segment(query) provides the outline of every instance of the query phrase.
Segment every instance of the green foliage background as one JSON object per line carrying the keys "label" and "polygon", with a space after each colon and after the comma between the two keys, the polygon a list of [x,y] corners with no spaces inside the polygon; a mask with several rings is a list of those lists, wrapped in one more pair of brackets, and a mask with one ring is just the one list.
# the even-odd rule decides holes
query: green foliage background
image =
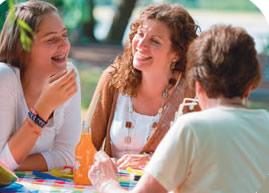
{"label": "green foliage background", "polygon": [[[194,8],[212,10],[219,10],[240,11],[258,11],[255,5],[254,5],[248,0],[163,0],[162,2],[180,3],[187,8]],[[63,16],[65,24],[68,28],[74,28],[78,27],[79,23],[90,17],[89,11],[89,7],[86,6],[86,0],[45,0],[51,3],[58,7]],[[0,28],[1,30],[5,19],[5,14],[8,8],[7,2],[5,0],[0,6]],[[116,0],[95,0],[96,6],[103,6],[101,5],[110,6],[115,6],[118,1]],[[144,6],[154,2],[154,0],[138,0],[138,6]],[[25,1],[23,0],[18,0],[18,2]]]}
{"label": "green foliage background", "polygon": [[8,5],[7,1],[4,1],[0,6],[0,28],[1,30],[4,23],[6,17],[6,13],[8,9]]}

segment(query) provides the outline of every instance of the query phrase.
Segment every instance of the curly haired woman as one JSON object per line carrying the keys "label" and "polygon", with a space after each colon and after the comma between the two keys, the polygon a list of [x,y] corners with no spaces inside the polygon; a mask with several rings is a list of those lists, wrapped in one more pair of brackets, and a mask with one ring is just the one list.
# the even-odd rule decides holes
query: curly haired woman
{"label": "curly haired woman", "polygon": [[[94,105],[97,100],[97,105],[91,120],[92,139],[95,146],[99,151],[104,141],[104,150],[108,155],[117,159],[118,166],[123,169],[129,166],[133,168],[138,168],[148,162],[151,155],[169,129],[171,124],[175,117],[175,113],[185,97],[194,97],[194,92],[187,90],[185,78],[186,52],[189,45],[197,36],[196,32],[198,28],[193,19],[185,9],[178,4],[160,4],[158,5],[151,5],[143,9],[138,18],[131,24],[129,38],[128,42],[125,45],[123,54],[115,59],[114,63],[109,66],[104,72],[100,79],[91,104],[88,110],[87,119],[93,110]],[[146,155],[142,153],[150,153]]]}

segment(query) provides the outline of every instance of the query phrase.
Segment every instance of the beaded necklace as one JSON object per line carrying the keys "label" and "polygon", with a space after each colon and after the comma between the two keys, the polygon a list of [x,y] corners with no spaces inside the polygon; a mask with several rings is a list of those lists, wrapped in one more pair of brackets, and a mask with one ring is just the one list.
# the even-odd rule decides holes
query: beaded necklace
{"label": "beaded necklace", "polygon": [[[162,103],[158,111],[158,114],[154,120],[152,126],[151,124],[152,129],[154,129],[156,128],[161,117],[164,111],[165,107],[165,101],[168,96],[168,92],[171,87],[175,84],[176,80],[172,78],[168,80],[170,81],[169,82],[167,87],[162,94]],[[135,121],[133,118],[133,122],[131,121],[133,112],[134,112],[132,103],[131,96],[129,102],[129,107],[128,111],[129,115],[128,121],[125,122],[125,126],[128,130],[128,134],[125,138],[124,136],[124,141],[126,144],[130,144],[132,141],[132,135],[134,131]],[[131,131],[132,129],[132,133],[131,135]],[[149,139],[149,136],[148,137]]]}

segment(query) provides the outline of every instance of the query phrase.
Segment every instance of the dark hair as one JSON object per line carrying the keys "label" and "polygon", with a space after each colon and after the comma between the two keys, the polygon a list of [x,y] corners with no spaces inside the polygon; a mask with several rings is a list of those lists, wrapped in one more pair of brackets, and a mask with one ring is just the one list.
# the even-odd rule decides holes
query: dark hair
{"label": "dark hair", "polygon": [[261,78],[261,72],[260,65],[257,59],[257,54],[253,38],[242,28],[223,25],[221,26],[214,26],[211,30],[201,33],[200,37],[194,40],[190,46],[187,55],[187,60],[188,76],[190,79],[191,86],[194,87],[194,81],[197,80],[201,85],[209,98],[216,98],[222,96],[227,98],[238,97],[243,97],[248,88],[254,89],[259,85]]}
{"label": "dark hair", "polygon": [[[0,37],[0,62],[4,62],[9,64],[13,66],[19,67],[23,72],[24,68],[24,63],[25,57],[27,53],[23,48],[20,39],[20,32],[19,27],[16,21],[18,19],[22,20],[32,28],[33,32],[37,32],[39,25],[43,18],[43,16],[49,13],[54,12],[58,13],[57,9],[52,5],[48,3],[43,1],[29,0],[29,1],[22,3],[17,4],[15,7],[15,21],[13,25],[10,22],[10,11],[8,14],[5,21]],[[33,35],[29,33],[26,34],[33,40]]]}
{"label": "dark hair", "polygon": [[120,56],[117,57],[112,65],[114,68],[114,74],[111,83],[114,87],[119,88],[122,93],[134,96],[136,95],[136,90],[138,86],[141,82],[141,71],[137,70],[133,67],[132,41],[138,29],[143,23],[145,20],[150,19],[156,20],[162,22],[167,25],[171,33],[170,36],[173,50],[180,55],[180,59],[177,63],[174,70],[178,71],[185,72],[186,58],[186,54],[188,47],[192,40],[196,38],[197,36],[196,32],[198,27],[195,23],[193,19],[190,15],[181,5],[177,4],[160,4],[158,5],[152,5],[148,6],[142,10],[138,18],[131,24],[129,38],[127,42],[124,46],[124,53]]}

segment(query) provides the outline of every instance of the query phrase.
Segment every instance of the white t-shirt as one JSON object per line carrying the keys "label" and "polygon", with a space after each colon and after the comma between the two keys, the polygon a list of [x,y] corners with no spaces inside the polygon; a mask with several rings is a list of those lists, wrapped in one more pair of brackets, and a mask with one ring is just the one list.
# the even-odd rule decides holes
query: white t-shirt
{"label": "white t-shirt", "polygon": [[241,108],[223,107],[218,107],[198,112],[190,113],[179,118],[171,128],[156,150],[150,162],[144,169],[169,191],[174,190],[175,192],[186,193],[254,193],[258,190],[269,171],[269,113],[264,110],[253,110]]}
{"label": "white t-shirt", "polygon": [[[129,110],[130,104],[132,105],[130,96],[124,95],[119,94],[117,101],[115,112],[111,126],[110,132],[111,144],[112,156],[118,159],[125,154],[139,154],[142,149],[147,141],[148,137],[150,136],[153,131],[152,124],[156,121],[158,121],[159,115],[153,116],[143,115],[133,111],[130,115]],[[129,129],[129,135],[131,138],[131,143],[125,143],[124,140],[125,137],[128,136],[128,129],[125,127],[126,121],[132,122],[132,128]]]}
{"label": "white t-shirt", "polygon": [[[47,163],[48,169],[61,168],[67,165],[73,165],[75,147],[79,140],[81,132],[81,99],[79,77],[77,72],[77,77],[78,92],[65,103],[57,108],[54,112],[53,116],[42,130],[41,135],[36,142],[30,153],[31,154],[41,153]],[[29,110],[26,104],[20,80],[20,73],[18,68],[10,67],[4,63],[0,63],[0,133],[1,131],[0,140],[0,160],[12,170],[16,169],[18,165],[14,159],[10,151],[7,143],[11,135],[17,131],[27,116]],[[20,139],[24,141],[28,139]]]}

